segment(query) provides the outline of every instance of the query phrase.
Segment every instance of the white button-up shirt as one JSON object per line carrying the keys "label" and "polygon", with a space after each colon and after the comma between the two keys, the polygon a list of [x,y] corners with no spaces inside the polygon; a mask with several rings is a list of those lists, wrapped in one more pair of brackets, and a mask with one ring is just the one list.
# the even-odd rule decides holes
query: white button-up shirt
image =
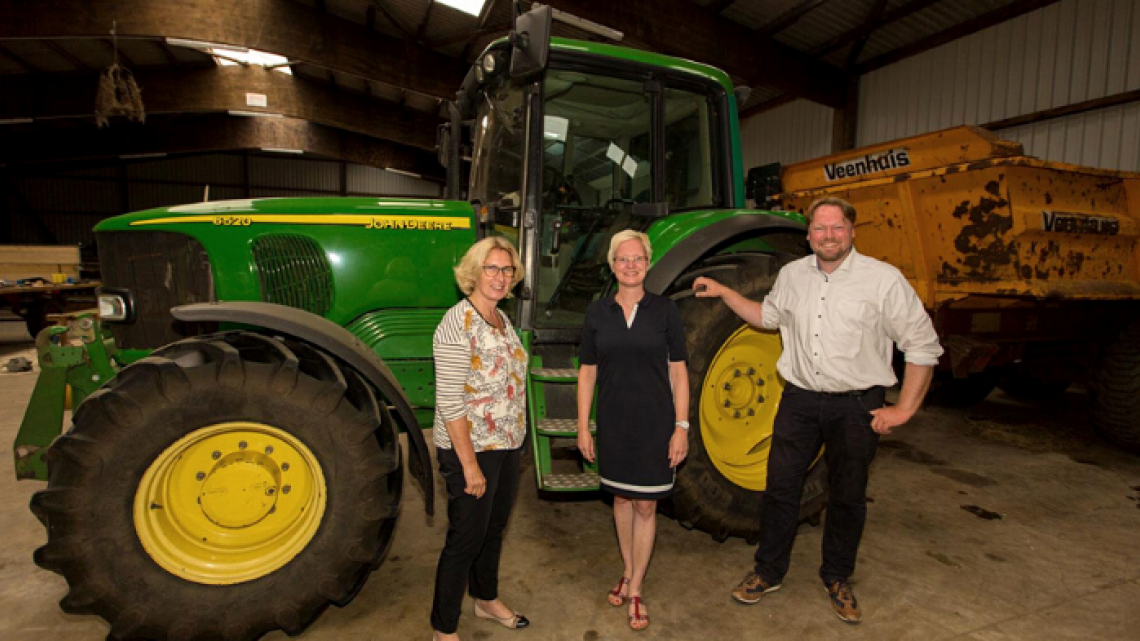
{"label": "white button-up shirt", "polygon": [[789,382],[804,389],[826,392],[838,392],[894,385],[897,381],[892,366],[893,344],[897,344],[909,363],[934,367],[943,352],[930,319],[912,287],[894,266],[859,254],[853,248],[842,264],[829,275],[820,270],[816,256],[811,255],[788,264],[779,273],[772,289],[763,302],[762,311],[763,326],[768,329],[779,329],[783,342],[783,352],[777,363],[777,370]]}

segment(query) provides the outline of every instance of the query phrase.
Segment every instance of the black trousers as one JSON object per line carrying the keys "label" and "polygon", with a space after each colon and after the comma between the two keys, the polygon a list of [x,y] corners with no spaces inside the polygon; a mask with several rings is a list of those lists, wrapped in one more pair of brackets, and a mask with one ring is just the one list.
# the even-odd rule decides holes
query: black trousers
{"label": "black trousers", "polygon": [[449,527],[437,569],[431,621],[433,629],[446,634],[454,634],[457,630],[465,589],[476,599],[490,601],[498,598],[498,576],[503,533],[516,497],[520,475],[520,450],[502,450],[476,453],[476,457],[487,483],[486,492],[478,499],[464,492],[466,484],[461,465],[453,450],[440,448],[437,452],[439,468],[447,489]]}
{"label": "black trousers", "polygon": [[875,387],[860,395],[838,396],[809,391],[787,384],[774,423],[773,440],[768,465],[767,488],[762,498],[760,541],[755,557],[755,571],[768,584],[779,584],[787,573],[799,519],[799,510],[805,476],[820,447],[824,445],[830,486],[822,548],[821,578],[828,582],[847,579],[854,573],[857,553],[866,518],[866,489],[870,465],[877,449],[879,435],[872,430],[870,411],[885,406],[885,388]]}

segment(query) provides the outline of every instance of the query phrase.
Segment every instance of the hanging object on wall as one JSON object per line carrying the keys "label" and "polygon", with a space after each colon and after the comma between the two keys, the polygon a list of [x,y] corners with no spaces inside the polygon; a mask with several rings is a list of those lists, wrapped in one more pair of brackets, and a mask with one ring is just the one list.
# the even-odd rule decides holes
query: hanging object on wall
{"label": "hanging object on wall", "polygon": [[98,127],[108,126],[110,116],[121,116],[140,123],[145,122],[146,115],[139,88],[130,70],[118,65],[116,24],[114,21],[111,31],[114,57],[112,65],[102,72],[99,79],[95,103],[96,123]]}

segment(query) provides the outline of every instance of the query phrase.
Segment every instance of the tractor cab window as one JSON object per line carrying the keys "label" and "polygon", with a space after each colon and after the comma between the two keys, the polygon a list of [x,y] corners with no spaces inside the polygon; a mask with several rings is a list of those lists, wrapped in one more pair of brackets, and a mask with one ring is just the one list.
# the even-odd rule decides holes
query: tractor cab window
{"label": "tractor cab window", "polygon": [[635,226],[631,213],[633,204],[653,202],[651,153],[653,101],[643,82],[566,70],[549,70],[544,81],[543,164],[543,194],[539,236],[535,325],[541,327],[581,326],[588,303],[600,294],[611,275],[606,259],[610,239],[617,231]]}
{"label": "tractor cab window", "polygon": [[[511,84],[505,74],[500,81],[489,87],[478,96],[474,130],[470,192],[470,200],[493,205],[505,214],[507,220],[517,220],[517,213],[521,207],[521,193],[526,122],[522,88]],[[517,228],[511,241],[518,245]]]}
{"label": "tractor cab window", "polygon": [[665,116],[664,141],[665,160],[663,185],[670,212],[701,207],[719,206],[722,200],[716,189],[714,158],[719,157],[713,146],[713,116],[709,98],[705,94],[676,89],[667,89],[664,93]]}

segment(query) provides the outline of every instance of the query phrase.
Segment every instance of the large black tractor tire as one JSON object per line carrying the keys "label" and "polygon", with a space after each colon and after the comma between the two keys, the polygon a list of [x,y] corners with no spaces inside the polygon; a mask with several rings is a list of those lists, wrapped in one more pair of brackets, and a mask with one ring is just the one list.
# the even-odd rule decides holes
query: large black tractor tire
{"label": "large black tractor tire", "polygon": [[[402,460],[396,427],[380,399],[361,376],[307,343],[246,332],[225,332],[177,342],[126,368],[77,408],[73,426],[48,451],[49,487],[35,494],[30,507],[47,528],[48,542],[34,554],[37,565],[65,576],[70,589],[59,605],[67,613],[100,615],[112,625],[107,639],[250,640],[280,628],[292,636],[300,633],[330,604],[346,606],[355,596],[389,547],[402,491]],[[229,555],[225,536],[263,537],[236,552],[253,550],[253,561]],[[178,537],[179,524],[201,525],[218,536],[196,548],[196,537]],[[202,579],[197,569],[208,566],[219,545],[222,549],[216,575]],[[152,487],[168,487],[169,504],[150,496]],[[190,559],[183,566],[171,550]],[[153,523],[170,527],[161,536]]]}
{"label": "large black tractor tire", "polygon": [[[680,310],[687,334],[690,407],[689,455],[678,471],[670,509],[673,516],[685,527],[707,532],[718,542],[731,537],[741,537],[754,544],[759,538],[762,492],[742,487],[724,476],[711,459],[702,434],[701,409],[703,395],[715,393],[709,389],[716,382],[706,379],[711,365],[724,344],[745,325],[722,301],[698,298],[691,295],[691,282],[698,276],[708,276],[738,291],[751,300],[762,300],[774,282],[778,261],[762,256],[735,255],[710,259],[678,280],[672,291]],[[800,521],[817,524],[827,501],[828,489],[826,465],[821,457],[809,471],[805,480],[800,510]],[[770,442],[771,424],[764,426],[755,437],[758,443]],[[778,403],[779,397],[774,394],[766,398],[765,403]]]}
{"label": "large black tractor tire", "polygon": [[1091,408],[1091,419],[1094,426],[1105,439],[1126,450],[1140,454],[1140,319],[1132,321],[1104,350],[1094,369],[1088,391]]}

